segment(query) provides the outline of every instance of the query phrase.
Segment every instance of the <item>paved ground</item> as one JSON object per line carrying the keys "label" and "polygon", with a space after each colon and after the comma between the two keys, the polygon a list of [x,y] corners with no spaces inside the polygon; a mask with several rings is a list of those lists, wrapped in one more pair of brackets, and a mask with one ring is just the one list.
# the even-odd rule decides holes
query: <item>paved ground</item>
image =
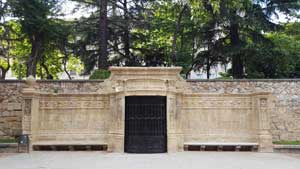
{"label": "paved ground", "polygon": [[249,152],[245,153],[229,152],[188,152],[169,154],[124,154],[114,153],[92,152],[34,152],[30,154],[20,154],[5,156],[0,156],[0,169],[300,169],[300,156],[271,153],[253,153]]}

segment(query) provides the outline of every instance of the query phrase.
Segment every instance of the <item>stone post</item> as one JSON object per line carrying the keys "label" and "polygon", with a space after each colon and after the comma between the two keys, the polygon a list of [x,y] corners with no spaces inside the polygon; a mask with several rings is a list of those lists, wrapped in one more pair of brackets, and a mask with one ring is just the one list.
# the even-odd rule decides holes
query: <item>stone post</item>
{"label": "stone post", "polygon": [[108,151],[113,152],[124,152],[124,136],[125,116],[125,98],[124,94],[118,93],[119,94],[114,94],[110,95],[110,120],[111,122],[109,130],[109,136]]}
{"label": "stone post", "polygon": [[177,151],[179,152],[184,151],[184,142],[183,125],[183,117],[184,116],[182,113],[183,96],[182,93],[178,93],[176,97],[176,110],[175,119],[177,122],[176,128],[177,136]]}
{"label": "stone post", "polygon": [[170,94],[167,94],[167,140],[168,152],[176,152],[178,147],[177,139],[176,122],[175,118],[176,112],[176,95],[172,93],[168,93]]}
{"label": "stone post", "polygon": [[31,76],[29,76],[26,80],[27,87],[22,90],[23,98],[24,98],[22,124],[22,132],[23,134],[27,134],[29,135],[30,143],[29,148],[30,146],[30,150],[32,150],[32,143],[35,139],[35,138],[31,136],[34,135],[36,131],[38,128],[39,106],[39,100],[38,93],[35,88],[36,84],[36,80]]}
{"label": "stone post", "polygon": [[269,94],[261,94],[256,97],[257,102],[259,129],[258,133],[259,145],[259,152],[273,152],[272,136],[270,130],[270,107],[269,107],[271,99]]}
{"label": "stone post", "polygon": [[172,80],[168,80],[166,81],[165,81],[167,92],[167,132],[168,152],[178,152],[183,151],[183,140],[182,121],[181,115],[182,97],[182,91],[180,90],[182,86],[176,86],[176,81]]}

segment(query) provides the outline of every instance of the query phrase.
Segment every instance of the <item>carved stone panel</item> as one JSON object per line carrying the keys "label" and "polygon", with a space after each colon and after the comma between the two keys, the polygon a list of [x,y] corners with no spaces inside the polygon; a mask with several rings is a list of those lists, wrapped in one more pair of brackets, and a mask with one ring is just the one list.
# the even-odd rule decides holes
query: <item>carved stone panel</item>
{"label": "carved stone panel", "polygon": [[31,115],[31,107],[32,99],[25,99],[24,102],[24,115],[29,116]]}

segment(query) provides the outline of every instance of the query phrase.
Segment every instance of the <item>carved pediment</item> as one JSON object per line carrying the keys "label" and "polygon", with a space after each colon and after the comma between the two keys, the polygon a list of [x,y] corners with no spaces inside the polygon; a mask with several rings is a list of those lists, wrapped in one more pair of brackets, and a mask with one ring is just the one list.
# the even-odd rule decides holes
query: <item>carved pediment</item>
{"label": "carved pediment", "polygon": [[185,91],[187,85],[185,80],[180,76],[181,67],[110,67],[111,75],[109,79],[104,82],[104,87],[97,92],[105,94],[106,92],[107,94],[116,92],[135,91],[169,91],[177,93]]}

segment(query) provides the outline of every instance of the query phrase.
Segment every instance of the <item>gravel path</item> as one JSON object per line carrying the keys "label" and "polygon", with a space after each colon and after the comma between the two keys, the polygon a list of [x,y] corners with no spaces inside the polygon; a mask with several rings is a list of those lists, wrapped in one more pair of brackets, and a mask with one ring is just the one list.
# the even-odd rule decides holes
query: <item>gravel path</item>
{"label": "gravel path", "polygon": [[19,154],[0,157],[0,169],[300,169],[300,160],[299,156],[292,156],[285,154],[268,153],[234,152],[188,152],[164,154],[128,154],[116,153],[94,152],[33,152],[30,154]]}

